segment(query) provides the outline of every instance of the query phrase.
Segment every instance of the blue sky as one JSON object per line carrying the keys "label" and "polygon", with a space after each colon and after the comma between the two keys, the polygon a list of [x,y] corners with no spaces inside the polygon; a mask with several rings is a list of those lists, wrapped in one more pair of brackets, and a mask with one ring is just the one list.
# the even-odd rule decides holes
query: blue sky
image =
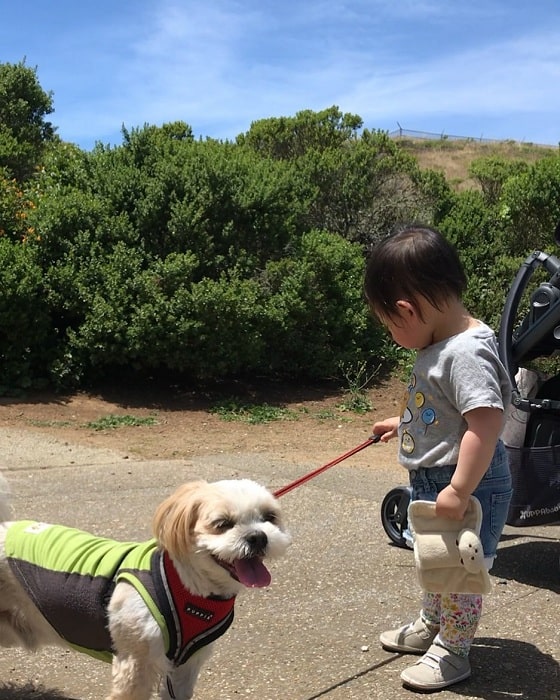
{"label": "blue sky", "polygon": [[196,136],[231,140],[249,129],[253,121],[269,117],[292,116],[305,108],[316,111],[335,105],[362,118],[366,128],[392,131],[398,128],[473,137],[504,139],[555,145],[560,141],[560,2],[554,0],[345,0],[84,0],[17,0],[0,5],[0,62],[16,63],[25,58],[28,66],[35,67],[42,89],[53,92],[55,112],[49,117],[61,138],[89,150],[96,143],[121,144],[121,124],[129,128],[180,120],[188,122]]}

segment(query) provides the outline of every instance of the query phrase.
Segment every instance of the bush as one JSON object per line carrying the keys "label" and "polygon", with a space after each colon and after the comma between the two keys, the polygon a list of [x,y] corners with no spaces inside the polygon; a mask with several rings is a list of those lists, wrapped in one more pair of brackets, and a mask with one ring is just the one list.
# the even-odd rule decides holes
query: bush
{"label": "bush", "polygon": [[398,350],[370,318],[362,293],[366,250],[400,221],[418,220],[437,225],[458,249],[470,281],[465,300],[471,311],[496,326],[516,267],[533,247],[550,247],[552,230],[560,212],[560,158],[544,158],[532,167],[493,160],[475,162],[472,170],[480,189],[456,193],[439,172],[418,169],[417,162],[383,132],[363,131],[361,118],[331,108],[318,113],[304,111],[294,117],[259,121],[235,142],[195,141],[190,127],[183,122],[123,132],[123,146],[97,146],[90,154],[43,133],[36,155],[39,167],[20,181],[0,162],[0,227],[3,336],[0,345],[4,385],[29,386],[47,378],[58,387],[94,382],[115,368],[152,372],[171,370],[198,379],[219,379],[246,374],[280,378],[321,379],[340,375],[340,367],[365,363],[369,367],[407,365],[411,356]]}
{"label": "bush", "polygon": [[[257,374],[262,376],[323,378],[337,376],[342,363],[370,360],[376,366],[383,360],[381,332],[371,321],[362,296],[363,259],[359,247],[333,234],[315,232],[305,235],[290,258],[268,264],[263,272],[246,278],[237,267],[215,279],[198,279],[198,259],[191,253],[174,253],[163,260],[151,259],[119,243],[109,255],[87,244],[87,238],[50,271],[51,299],[58,311],[57,324],[60,337],[64,339],[51,370],[58,382],[96,381],[114,367],[128,367],[142,371],[175,370],[191,378],[216,380],[224,377]],[[79,252],[97,251],[91,258]]]}
{"label": "bush", "polygon": [[35,251],[30,246],[0,237],[0,288],[2,292],[0,296],[0,394],[40,386],[46,381],[49,355],[53,348],[52,329],[42,281],[42,272],[36,261]]}
{"label": "bush", "polygon": [[345,240],[336,235],[314,230],[302,237],[297,253],[292,258],[267,264],[260,284],[269,292],[265,309],[267,321],[268,368],[283,375],[307,376],[318,378],[339,376],[340,365],[365,360],[376,362],[381,340],[380,329],[372,323],[363,296],[364,259],[360,247]]}

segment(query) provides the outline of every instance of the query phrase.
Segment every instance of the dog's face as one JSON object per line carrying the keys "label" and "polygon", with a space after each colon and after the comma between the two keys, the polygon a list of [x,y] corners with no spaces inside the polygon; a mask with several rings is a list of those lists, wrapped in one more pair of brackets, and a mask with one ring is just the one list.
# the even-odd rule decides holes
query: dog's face
{"label": "dog's face", "polygon": [[264,558],[272,558],[283,555],[292,540],[282,524],[279,503],[267,489],[251,480],[243,479],[209,483],[201,481],[185,484],[160,505],[154,517],[154,531],[159,542],[179,564],[189,563],[215,576],[228,577],[229,581],[249,587],[259,587],[268,585],[272,577],[263,562]]}

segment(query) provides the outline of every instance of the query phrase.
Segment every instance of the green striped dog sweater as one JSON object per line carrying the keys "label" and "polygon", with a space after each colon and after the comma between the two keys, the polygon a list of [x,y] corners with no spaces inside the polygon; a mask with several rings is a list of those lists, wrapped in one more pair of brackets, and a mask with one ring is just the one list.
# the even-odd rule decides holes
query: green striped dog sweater
{"label": "green striped dog sweater", "polygon": [[46,620],[69,645],[96,658],[111,662],[114,651],[108,627],[107,607],[116,583],[126,580],[140,594],[160,628],[164,638],[167,657],[177,666],[182,664],[197,650],[221,636],[233,622],[235,598],[204,598],[193,594],[183,586],[169,556],[158,548],[155,540],[139,543],[123,543],[95,536],[77,529],[31,521],[18,521],[9,526],[5,543],[5,549],[12,572]]}

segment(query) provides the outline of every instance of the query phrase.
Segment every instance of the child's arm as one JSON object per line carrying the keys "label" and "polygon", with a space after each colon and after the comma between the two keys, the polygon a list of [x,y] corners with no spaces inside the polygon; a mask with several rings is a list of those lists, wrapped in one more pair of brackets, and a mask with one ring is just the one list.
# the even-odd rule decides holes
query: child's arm
{"label": "child's arm", "polygon": [[372,431],[374,435],[380,435],[380,442],[386,442],[397,436],[400,419],[399,415],[374,423]]}
{"label": "child's arm", "polygon": [[439,493],[436,502],[436,514],[453,519],[461,520],[466,510],[470,496],[476,488],[490,465],[503,425],[503,413],[500,409],[492,408],[480,408],[467,412],[464,416],[467,423],[467,429],[461,441],[457,467],[449,485]]}

